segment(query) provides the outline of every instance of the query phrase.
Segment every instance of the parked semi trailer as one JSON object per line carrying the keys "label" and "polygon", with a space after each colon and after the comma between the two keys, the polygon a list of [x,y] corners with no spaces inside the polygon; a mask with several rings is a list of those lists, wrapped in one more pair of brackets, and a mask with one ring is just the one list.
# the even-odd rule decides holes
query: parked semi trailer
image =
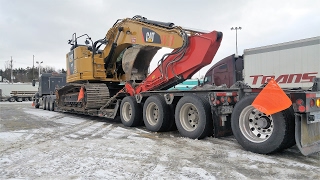
{"label": "parked semi trailer", "polygon": [[15,101],[19,102],[32,100],[32,98],[36,91],[11,91],[10,93],[10,97],[8,97],[8,101],[11,102],[15,102]]}
{"label": "parked semi trailer", "polygon": [[[54,110],[55,102],[56,97],[55,92],[57,88],[62,87],[66,85],[66,74],[62,73],[44,73],[40,75],[39,82],[38,90],[37,92],[33,94],[33,105],[35,108],[39,108],[40,106],[45,110],[49,110],[53,111]],[[35,86],[35,80],[33,80],[32,85]]]}
{"label": "parked semi trailer", "polygon": [[[253,88],[240,81],[230,88],[210,84],[189,90],[167,90],[170,88],[190,78],[203,67],[211,63],[220,45],[222,38],[222,33],[217,31],[207,32],[183,28],[172,23],[156,21],[139,16],[134,17],[118,20],[102,39],[92,42],[90,37],[86,34],[77,37],[75,33],[69,42],[72,46],[67,56],[67,84],[56,91],[56,110],[111,118],[120,117],[123,124],[130,127],[144,124],[149,131],[169,131],[177,128],[182,136],[196,139],[200,139],[209,136],[220,137],[233,134],[240,144],[246,149],[253,152],[267,154],[283,150],[297,143],[298,147],[305,156],[319,151],[320,129],[320,89],[318,80],[314,78],[314,86],[310,91],[299,89],[288,90],[284,91],[279,88],[270,95],[270,85],[272,91],[278,84],[269,84],[264,88]],[[149,64],[156,53],[163,46],[174,50],[170,53],[166,54],[159,60],[157,68],[148,75]],[[253,104],[253,101],[265,98],[266,95],[279,98],[265,106],[260,100]],[[82,37],[86,37],[86,45],[80,45],[77,40]],[[282,100],[288,102],[281,106],[277,100]],[[265,89],[267,93],[259,93]],[[100,50],[101,44],[105,47]],[[273,59],[268,59],[271,64]],[[317,63],[309,66],[317,66]],[[237,77],[238,72],[234,72]],[[275,106],[270,108],[270,104]]]}

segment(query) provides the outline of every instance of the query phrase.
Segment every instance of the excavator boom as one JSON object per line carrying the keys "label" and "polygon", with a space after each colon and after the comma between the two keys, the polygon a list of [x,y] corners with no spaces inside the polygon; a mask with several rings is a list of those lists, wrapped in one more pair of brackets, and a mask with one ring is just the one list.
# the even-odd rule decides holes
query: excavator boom
{"label": "excavator boom", "polygon": [[188,44],[182,49],[176,49],[171,53],[167,55],[165,59],[161,60],[158,67],[141,83],[134,88],[131,82],[127,82],[125,86],[127,91],[130,95],[134,95],[146,91],[156,90],[167,89],[191,77],[203,67],[211,63],[220,45],[222,38],[222,32],[213,31],[209,33],[201,33],[193,35],[188,38]]}

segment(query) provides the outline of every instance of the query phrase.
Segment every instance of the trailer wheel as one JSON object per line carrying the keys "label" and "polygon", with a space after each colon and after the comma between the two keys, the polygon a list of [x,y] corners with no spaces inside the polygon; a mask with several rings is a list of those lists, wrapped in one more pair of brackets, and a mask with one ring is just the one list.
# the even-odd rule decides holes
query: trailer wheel
{"label": "trailer wheel", "polygon": [[146,101],[144,104],[143,109],[143,117],[144,123],[147,129],[154,132],[163,131],[168,131],[172,126],[174,119],[172,118],[173,114],[169,112],[171,112],[170,106],[166,104],[165,99],[158,95],[154,95],[156,96],[150,96]]}
{"label": "trailer wheel", "polygon": [[35,108],[37,108],[37,110],[40,106],[38,102],[37,104],[35,100],[34,104],[35,102]]}
{"label": "trailer wheel", "polygon": [[11,97],[7,100],[10,102],[15,102],[15,98],[13,97]]}
{"label": "trailer wheel", "polygon": [[51,102],[50,104],[51,100],[51,96],[47,96],[46,100],[46,104],[47,104],[46,110],[50,111],[51,107]]}
{"label": "trailer wheel", "polygon": [[51,97],[49,102],[50,106],[49,107],[49,111],[54,111],[54,106],[55,106],[54,102],[54,98],[52,97]]}
{"label": "trailer wheel", "polygon": [[175,110],[175,120],[177,128],[181,135],[187,137],[194,139],[198,139],[205,138],[213,127],[212,116],[211,117],[210,107],[206,100],[198,96],[194,95],[189,95],[181,98],[178,103]]}
{"label": "trailer wheel", "polygon": [[34,105],[35,103],[35,108],[39,109],[38,108],[40,107],[39,98],[39,93],[38,92],[36,93],[35,94],[32,99],[33,99]]}
{"label": "trailer wheel", "polygon": [[268,116],[256,109],[251,105],[257,95],[250,95],[245,97],[241,100],[235,105],[234,110],[231,117],[231,125],[233,133],[239,144],[245,149],[256,153],[265,154],[273,153],[284,149],[288,145],[289,139],[295,137],[291,137],[291,133],[288,133],[288,120],[284,116],[283,112],[279,112]]}
{"label": "trailer wheel", "polygon": [[29,101],[29,99],[30,98],[26,97],[25,96],[24,101]]}
{"label": "trailer wheel", "polygon": [[42,106],[43,110],[46,110],[47,101],[47,97],[45,96],[43,97]]}
{"label": "trailer wheel", "polygon": [[135,98],[131,96],[126,96],[122,101],[120,107],[120,113],[121,121],[125,126],[132,127],[140,125],[142,121],[142,110],[141,106],[137,103]]}
{"label": "trailer wheel", "polygon": [[22,102],[23,101],[22,97],[18,97],[17,100],[17,102]]}
{"label": "trailer wheel", "polygon": [[285,145],[284,148],[285,149],[289,148],[295,145],[296,144],[295,137],[295,119],[293,107],[292,106],[287,109],[283,111],[284,117],[286,120],[288,125],[287,126],[288,140]]}

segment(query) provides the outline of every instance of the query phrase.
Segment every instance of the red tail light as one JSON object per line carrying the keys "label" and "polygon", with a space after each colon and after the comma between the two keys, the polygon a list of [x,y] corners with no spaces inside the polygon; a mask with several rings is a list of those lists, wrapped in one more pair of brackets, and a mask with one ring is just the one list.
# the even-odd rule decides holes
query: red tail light
{"label": "red tail light", "polygon": [[304,105],[302,104],[304,103],[302,99],[297,99],[296,102],[296,104],[300,106],[300,105]]}
{"label": "red tail light", "polygon": [[303,106],[299,106],[298,108],[299,112],[302,112],[300,113],[305,112],[306,108]]}
{"label": "red tail light", "polygon": [[315,100],[314,99],[310,99],[310,107],[313,107],[315,104]]}

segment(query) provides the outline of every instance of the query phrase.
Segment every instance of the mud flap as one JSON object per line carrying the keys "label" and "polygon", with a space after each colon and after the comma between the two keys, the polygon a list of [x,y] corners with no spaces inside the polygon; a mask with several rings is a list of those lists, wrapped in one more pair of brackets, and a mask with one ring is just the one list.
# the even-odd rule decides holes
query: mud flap
{"label": "mud flap", "polygon": [[307,124],[307,115],[305,114],[301,114],[297,115],[296,113],[295,118],[295,134],[296,144],[299,149],[303,155],[307,156],[317,152],[320,152],[320,122],[315,123]]}

